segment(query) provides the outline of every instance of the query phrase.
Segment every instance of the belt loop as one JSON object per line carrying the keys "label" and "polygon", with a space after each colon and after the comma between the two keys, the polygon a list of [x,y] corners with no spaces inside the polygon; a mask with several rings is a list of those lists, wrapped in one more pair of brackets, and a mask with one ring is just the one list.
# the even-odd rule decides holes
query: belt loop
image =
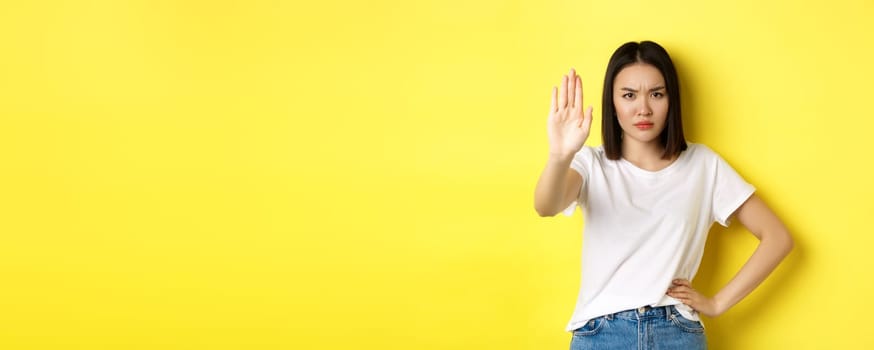
{"label": "belt loop", "polygon": [[671,305],[667,305],[669,306],[665,306],[666,320],[670,321],[672,313],[672,310],[673,306]]}
{"label": "belt loop", "polygon": [[611,321],[612,321],[613,317],[613,314],[612,313],[610,314],[605,315],[606,320]]}

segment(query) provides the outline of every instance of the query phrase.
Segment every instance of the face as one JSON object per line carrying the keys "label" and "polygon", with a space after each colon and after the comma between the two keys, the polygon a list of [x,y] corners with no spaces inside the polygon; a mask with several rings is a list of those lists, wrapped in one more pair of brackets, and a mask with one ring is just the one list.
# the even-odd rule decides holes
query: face
{"label": "face", "polygon": [[614,81],[613,94],[614,105],[619,123],[623,131],[623,142],[635,141],[643,143],[659,142],[658,138],[661,132],[665,128],[669,103],[664,78],[658,69],[652,65],[641,63],[635,63],[624,68],[618,73]]}

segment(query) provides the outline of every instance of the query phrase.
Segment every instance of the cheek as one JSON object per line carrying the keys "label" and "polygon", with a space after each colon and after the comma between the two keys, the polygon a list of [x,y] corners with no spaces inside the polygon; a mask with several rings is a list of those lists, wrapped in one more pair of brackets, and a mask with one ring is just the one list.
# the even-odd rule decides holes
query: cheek
{"label": "cheek", "polygon": [[621,103],[617,103],[619,104],[614,104],[614,106],[617,116],[620,120],[620,121],[624,121],[631,118],[635,115],[635,109],[631,106]]}
{"label": "cheek", "polygon": [[661,103],[656,106],[656,112],[662,119],[666,119],[669,105],[666,101],[665,103]]}
{"label": "cheek", "polygon": [[669,106],[669,101],[666,99],[668,98],[663,98],[656,103],[657,108],[659,108],[666,112]]}

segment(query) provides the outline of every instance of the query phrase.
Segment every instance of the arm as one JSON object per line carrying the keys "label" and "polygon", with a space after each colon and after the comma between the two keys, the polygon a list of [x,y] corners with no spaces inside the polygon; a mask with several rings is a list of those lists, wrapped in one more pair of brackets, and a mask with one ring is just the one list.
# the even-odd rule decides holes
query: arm
{"label": "arm", "polygon": [[564,76],[560,88],[553,88],[549,115],[547,122],[547,129],[549,141],[549,157],[545,168],[538,181],[535,191],[534,205],[535,209],[540,216],[553,216],[569,206],[579,192],[582,181],[582,177],[574,170],[569,167],[575,153],[581,149],[588,135],[592,119],[592,106],[588,107],[584,116],[583,107],[582,81],[572,68],[569,76]]}
{"label": "arm", "polygon": [[582,184],[582,176],[576,171],[569,167],[573,155],[570,157],[550,156],[546,166],[541,175],[535,190],[535,209],[540,216],[554,216],[570,205],[576,197]]}
{"label": "arm", "polygon": [[675,280],[673,286],[667,291],[669,296],[676,298],[697,311],[710,317],[714,317],[722,314],[752,292],[778,265],[791,250],[794,244],[789,232],[782,222],[761,199],[754,194],[736,211],[735,215],[740,221],[760,242],[753,254],[733,278],[712,298],[705,297],[693,289],[688,280]]}

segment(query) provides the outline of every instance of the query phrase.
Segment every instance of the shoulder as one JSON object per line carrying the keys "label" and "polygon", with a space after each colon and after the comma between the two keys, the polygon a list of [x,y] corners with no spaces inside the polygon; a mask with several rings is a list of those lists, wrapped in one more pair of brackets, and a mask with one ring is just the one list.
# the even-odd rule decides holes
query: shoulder
{"label": "shoulder", "polygon": [[597,146],[583,146],[577,153],[574,157],[574,161],[582,163],[587,164],[591,166],[596,166],[596,164],[604,164],[609,160],[606,155],[604,148],[601,144]]}
{"label": "shoulder", "polygon": [[686,152],[688,157],[696,161],[710,161],[715,160],[721,158],[718,153],[709,147],[701,143],[697,143],[687,142],[687,149],[683,152]]}
{"label": "shoulder", "polygon": [[731,166],[718,152],[703,144],[689,143],[686,152],[690,152],[687,156],[688,162],[696,165],[696,167],[702,167],[705,169],[719,173],[725,172],[727,168],[731,168]]}
{"label": "shoulder", "polygon": [[577,152],[577,156],[587,158],[595,159],[606,158],[603,146],[602,145],[596,146],[591,146],[585,145]]}
{"label": "shoulder", "polygon": [[687,142],[687,148],[686,152],[698,153],[703,155],[707,155],[716,154],[712,149],[704,144],[700,143]]}
{"label": "shoulder", "polygon": [[571,167],[577,170],[582,174],[588,173],[594,168],[601,166],[606,157],[602,146],[588,146],[584,145],[574,156],[571,165]]}

